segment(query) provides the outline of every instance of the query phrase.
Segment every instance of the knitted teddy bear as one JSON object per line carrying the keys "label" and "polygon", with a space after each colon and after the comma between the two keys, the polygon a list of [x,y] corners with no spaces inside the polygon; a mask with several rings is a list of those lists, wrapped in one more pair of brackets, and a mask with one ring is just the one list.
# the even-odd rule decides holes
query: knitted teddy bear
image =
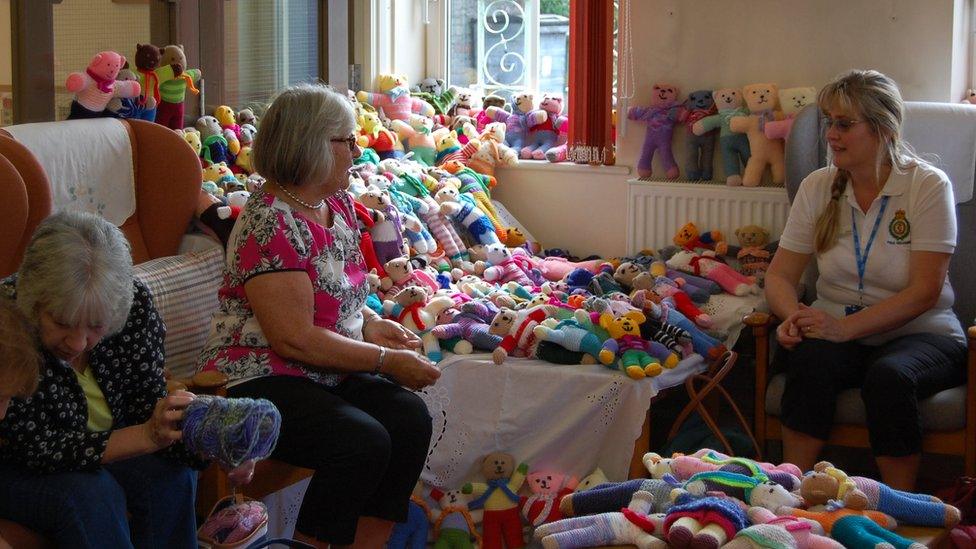
{"label": "knitted teddy bear", "polygon": [[437,315],[443,310],[453,305],[451,298],[446,296],[438,296],[428,300],[429,293],[426,288],[418,286],[409,286],[391,295],[388,293],[383,303],[384,315],[394,319],[419,336],[423,343],[424,354],[433,362],[439,362],[442,358],[442,353],[438,339],[430,332],[436,324]]}
{"label": "knitted teddy bear", "polygon": [[481,142],[477,140],[471,140],[462,147],[459,141],[458,136],[456,131],[441,128],[433,132],[432,136],[436,152],[434,160],[434,165],[440,166],[444,164],[455,160],[466,163],[477,150],[481,146]]}
{"label": "knitted teddy bear", "polygon": [[711,180],[713,176],[713,158],[717,131],[713,130],[697,136],[693,130],[694,124],[706,117],[711,116],[717,113],[712,90],[697,90],[689,94],[679,120],[686,124],[686,178],[693,181],[698,180]]}
{"label": "knitted teddy bear", "polygon": [[637,165],[638,175],[642,178],[652,176],[652,162],[654,154],[658,154],[667,179],[676,179],[679,175],[679,170],[674,158],[671,147],[674,126],[678,121],[681,107],[678,101],[678,87],[669,84],[654,83],[651,94],[650,107],[630,107],[628,111],[628,118],[637,121],[643,121],[647,123],[647,127],[641,155]]}
{"label": "knitted teddy bear", "polygon": [[739,531],[733,539],[722,548],[725,549],[760,549],[774,547],[805,549],[841,549],[845,546],[835,540],[823,535],[823,529],[818,523],[790,516],[778,516],[771,511],[761,507],[751,507],[746,514],[753,525]]}
{"label": "knitted teddy bear", "polygon": [[221,128],[225,130],[229,130],[233,133],[235,138],[239,140],[241,128],[236,119],[235,113],[231,107],[224,105],[219,105],[214,111],[214,115],[220,124]]}
{"label": "knitted teddy bear", "polygon": [[640,311],[631,311],[619,317],[607,312],[599,315],[599,325],[608,331],[610,338],[605,341],[600,353],[600,362],[610,367],[619,358],[619,369],[633,379],[658,376],[662,371],[662,366],[669,368],[675,367],[679,360],[677,356],[660,343],[643,339],[640,335],[640,324],[645,321],[645,316]]}
{"label": "knitted teddy bear", "polygon": [[387,276],[381,278],[381,288],[385,294],[394,294],[398,291],[409,286],[420,286],[432,294],[438,290],[439,286],[431,274],[426,269],[415,269],[410,261],[405,257],[400,256],[388,261],[383,266]]}
{"label": "knitted teddy bear", "polygon": [[401,147],[398,135],[385,127],[376,113],[372,112],[366,112],[362,115],[357,137],[357,144],[364,149],[368,147],[374,151],[380,159],[394,158],[398,156],[398,147]]}
{"label": "knitted teddy bear", "polygon": [[470,194],[484,213],[488,215],[496,229],[500,241],[507,243],[505,239],[507,227],[502,223],[498,212],[490,197],[490,189],[493,178],[475,171],[459,163],[446,163],[442,165],[459,183],[458,188],[460,192]]}
{"label": "knitted teddy bear", "polygon": [[462,194],[454,186],[446,186],[435,193],[434,198],[440,205],[440,212],[452,219],[457,223],[466,228],[471,236],[478,244],[487,245],[502,245],[497,236],[495,228],[490,219],[480,208],[472,197],[466,193]]}
{"label": "knitted teddy bear", "polygon": [[726,264],[717,259],[714,252],[707,250],[700,254],[685,250],[681,250],[674,255],[666,262],[669,267],[690,272],[694,274],[703,276],[716,282],[727,292],[739,296],[743,296],[752,293],[757,295],[761,291],[753,279],[739,273]]}
{"label": "knitted teddy bear", "polygon": [[559,136],[559,129],[566,122],[566,117],[562,116],[563,100],[560,95],[551,93],[544,93],[537,109],[528,116],[532,122],[529,126],[525,145],[519,152],[519,158],[541,160],[546,159],[546,152],[555,145]]}
{"label": "knitted teddy bear", "polygon": [[95,55],[84,72],[74,72],[69,74],[66,80],[66,89],[75,95],[70,108],[68,119],[76,119],[118,116],[105,108],[113,97],[133,98],[139,95],[141,89],[139,83],[133,80],[116,81],[116,77],[126,63],[125,57],[113,51],[104,51]]}
{"label": "knitted teddy bear", "polygon": [[493,352],[492,357],[495,364],[502,364],[509,355],[520,357],[529,357],[534,355],[537,339],[533,328],[539,324],[548,317],[545,306],[540,306],[533,309],[517,312],[507,308],[502,308],[492,320],[490,329],[491,333],[502,337],[502,341]]}
{"label": "knitted teddy bear", "polygon": [[435,488],[430,491],[431,498],[438,502],[440,509],[437,517],[433,525],[433,537],[435,549],[474,549],[481,546],[482,541],[480,533],[476,530],[476,523],[482,521],[482,512],[478,510],[472,511],[469,506],[471,498],[459,490],[444,491]]}
{"label": "knitted teddy bear", "polygon": [[[485,109],[489,121],[504,122],[506,126],[505,136],[506,144],[516,151],[521,151],[524,145],[529,127],[543,122],[544,112],[535,111],[534,104],[534,95],[524,92],[514,96],[514,108],[510,114],[500,107],[490,106]],[[478,130],[483,132],[483,128],[479,123]]]}
{"label": "knitted teddy bear", "polygon": [[670,480],[647,478],[638,478],[620,482],[606,482],[598,486],[582,491],[576,491],[563,497],[560,502],[560,510],[564,517],[581,516],[613,511],[622,507],[626,506],[636,492],[641,491],[650,492],[653,496],[653,503],[649,512],[664,513],[672,506],[671,493],[678,485]]}
{"label": "knitted teddy bear", "polygon": [[383,214],[383,218],[375,221],[369,230],[377,259],[383,265],[390,261],[408,254],[403,237],[403,223],[400,213],[392,203],[389,193],[371,185],[357,197],[357,201],[369,209],[375,210]]}
{"label": "knitted teddy bear", "polygon": [[357,92],[356,99],[360,102],[383,110],[387,118],[408,122],[411,112],[430,117],[435,114],[433,106],[421,99],[410,96],[408,82],[406,76],[388,73],[384,73],[377,76],[377,83],[378,93],[363,91]]}
{"label": "knitted teddy bear", "polygon": [[469,115],[475,119],[476,129],[479,132],[483,131],[486,125],[494,120],[488,111],[489,108],[496,107],[510,113],[513,108],[509,105],[504,97],[494,94],[487,94],[481,100],[481,104],[480,108],[476,108],[469,111]]}
{"label": "knitted teddy bear", "polygon": [[433,127],[432,119],[420,115],[412,114],[407,121],[395,119],[391,121],[390,126],[396,133],[407,151],[413,154],[414,159],[428,166],[434,166],[436,153],[434,140],[431,134]]}
{"label": "knitted teddy bear", "polygon": [[444,79],[428,77],[424,79],[416,86],[411,91],[411,96],[423,100],[432,106],[436,115],[446,115],[451,108],[455,103],[457,96],[458,88],[454,86],[447,87]]}
{"label": "knitted teddy bear", "polygon": [[202,145],[201,158],[207,163],[219,163],[223,162],[229,164],[234,164],[234,157],[226,137],[216,117],[210,115],[206,115],[197,119],[194,126],[199,131]]}
{"label": "knitted teddy bear", "polygon": [[767,164],[771,167],[773,184],[782,185],[785,180],[784,148],[782,141],[768,138],[765,133],[765,124],[782,118],[782,114],[779,110],[778,87],[771,83],[750,84],[743,88],[745,100],[750,112],[748,116],[733,117],[730,121],[730,128],[733,132],[745,134],[749,141],[751,155],[746,165],[742,181],[744,186],[758,186],[761,182],[762,176]]}
{"label": "knitted teddy bear", "polygon": [[765,275],[771,261],[771,258],[777,247],[777,243],[769,243],[769,234],[767,230],[757,225],[746,225],[735,230],[740,249],[735,253],[739,263],[739,271],[744,275],[753,277],[759,286],[763,288]]}
{"label": "knitted teddy bear", "polygon": [[159,63],[160,67],[173,66],[178,66],[182,68],[181,72],[173,71],[172,78],[162,72],[158,72],[160,79],[159,89],[160,99],[155,122],[175,130],[183,127],[185,94],[187,90],[194,94],[199,94],[199,90],[195,87],[195,83],[200,81],[202,74],[200,69],[187,68],[187,59],[182,45],[166,45],[162,50],[161,57]]}
{"label": "knitted teddy bear", "polygon": [[463,340],[455,345],[454,352],[458,354],[469,354],[475,348],[492,352],[503,341],[501,336],[490,333],[490,323],[494,315],[491,311],[496,310],[494,306],[482,301],[470,301],[461,305],[459,309],[447,309],[443,312],[450,314],[450,318],[443,323],[439,317],[437,326],[433,327],[432,334],[440,340],[459,337]]}
{"label": "knitted teddy bear", "polygon": [[817,95],[817,90],[813,87],[798,87],[779,90],[778,94],[781,107],[785,118],[781,120],[766,122],[765,131],[766,138],[787,140],[789,134],[796,116],[802,108],[815,102]]}
{"label": "knitted teddy bear", "polygon": [[487,260],[490,266],[486,267],[482,275],[485,281],[503,283],[514,281],[521,285],[531,287],[535,285],[528,273],[531,269],[531,264],[522,262],[514,257],[512,251],[499,243],[486,245],[485,249]]}
{"label": "knitted teddy bear", "polygon": [[400,171],[395,177],[392,196],[398,193],[411,204],[410,209],[419,215],[452,263],[466,272],[473,272],[473,267],[468,260],[467,248],[448,218],[440,213],[440,207],[420,180],[398,167]]}
{"label": "knitted teddy bear", "polygon": [[524,462],[515,467],[514,458],[509,454],[497,452],[486,455],[482,462],[481,473],[486,478],[486,483],[467,483],[462,488],[462,493],[474,495],[475,499],[468,504],[471,509],[484,508],[482,529],[483,539],[483,549],[518,549],[525,545],[518,508],[519,498],[517,494],[523,483],[529,466]]}
{"label": "knitted teddy bear", "polygon": [[749,139],[743,134],[733,132],[730,127],[730,120],[735,117],[746,116],[749,112],[743,105],[743,99],[739,90],[734,88],[726,88],[713,91],[713,98],[718,110],[717,114],[703,118],[692,125],[693,133],[700,136],[719,128],[719,142],[727,186],[742,186],[742,166],[746,165],[750,155],[750,146]]}
{"label": "knitted teddy bear", "polygon": [[574,477],[547,471],[535,471],[527,475],[527,483],[532,493],[531,496],[520,498],[520,509],[522,516],[530,526],[537,527],[543,524],[563,519],[560,506],[560,502],[563,497],[572,493],[579,480]]}
{"label": "knitted teddy bear", "polygon": [[653,504],[654,496],[649,492],[637,491],[627,506],[618,511],[570,518],[542,525],[534,531],[534,535],[546,549],[570,549],[611,545],[634,545],[639,549],[662,549],[668,547],[661,537],[663,534],[664,514],[648,514]]}
{"label": "knitted teddy bear", "polygon": [[518,166],[518,154],[515,149],[507,145],[505,140],[506,125],[499,122],[486,124],[484,131],[479,136],[477,142],[481,144],[470,156],[467,160],[467,166],[477,172],[490,177],[494,176],[495,168],[499,166]]}
{"label": "knitted teddy bear", "polygon": [[675,503],[668,511],[663,525],[667,542],[672,548],[703,547],[718,548],[734,537],[737,532],[750,525],[745,511],[730,498],[716,497],[708,497],[696,498],[686,493],[680,495],[675,499]]}
{"label": "knitted teddy bear", "polygon": [[704,249],[713,250],[720,255],[724,255],[727,251],[727,245],[721,232],[716,230],[711,231],[701,232],[693,222],[688,222],[680,228],[674,235],[672,240],[675,245],[686,250],[695,251],[700,248]]}
{"label": "knitted teddy bear", "polygon": [[[834,467],[828,462],[819,462],[814,469],[814,473],[821,473],[837,480],[835,493],[827,492],[827,498],[844,501],[845,507],[857,510],[866,509],[879,511],[890,515],[901,523],[950,529],[961,521],[961,513],[957,508],[929,495],[912,493],[896,490],[876,480],[867,477],[853,476],[848,477],[843,471]],[[801,488],[812,481],[817,475],[809,475],[802,480]]]}
{"label": "knitted teddy bear", "polygon": [[625,261],[620,264],[615,270],[613,274],[614,280],[621,284],[630,291],[634,290],[649,289],[653,287],[654,283],[654,278],[649,272],[642,268],[636,263]]}

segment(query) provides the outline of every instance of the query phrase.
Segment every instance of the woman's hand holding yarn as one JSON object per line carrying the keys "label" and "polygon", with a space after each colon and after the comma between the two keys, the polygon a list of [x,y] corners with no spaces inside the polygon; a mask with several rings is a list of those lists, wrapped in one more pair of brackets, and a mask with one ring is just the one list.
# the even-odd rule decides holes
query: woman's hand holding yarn
{"label": "woman's hand holding yarn", "polygon": [[160,449],[168,447],[182,438],[181,424],[186,407],[196,396],[188,391],[179,390],[172,393],[158,400],[151,417],[144,424],[149,439],[153,445]]}
{"label": "woman's hand holding yarn", "polygon": [[427,386],[434,384],[441,374],[440,370],[427,357],[410,350],[390,350],[387,355],[382,373],[392,378],[402,386],[412,390],[420,390]]}

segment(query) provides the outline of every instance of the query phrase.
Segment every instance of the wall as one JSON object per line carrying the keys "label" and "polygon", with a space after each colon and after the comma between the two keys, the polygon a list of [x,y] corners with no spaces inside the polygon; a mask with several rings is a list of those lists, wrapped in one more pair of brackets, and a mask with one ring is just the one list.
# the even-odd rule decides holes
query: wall
{"label": "wall", "polygon": [[[967,0],[816,0],[711,0],[691,3],[678,0],[632,0],[635,72],[638,87],[633,104],[646,104],[652,82],[667,81],[687,92],[694,89],[740,85],[771,80],[782,86],[821,85],[845,69],[856,67],[880,69],[898,81],[906,100],[959,101],[969,79],[968,49],[953,44],[968,41]],[[548,170],[522,167],[498,171],[499,184],[494,193],[546,247],[568,248],[577,255],[595,253],[608,256],[625,254],[627,175],[588,168]],[[629,124],[622,128],[618,161],[621,166],[634,166],[643,140],[643,125]]]}
{"label": "wall", "polygon": [[12,85],[12,45],[11,41],[10,0],[0,0],[0,87]]}

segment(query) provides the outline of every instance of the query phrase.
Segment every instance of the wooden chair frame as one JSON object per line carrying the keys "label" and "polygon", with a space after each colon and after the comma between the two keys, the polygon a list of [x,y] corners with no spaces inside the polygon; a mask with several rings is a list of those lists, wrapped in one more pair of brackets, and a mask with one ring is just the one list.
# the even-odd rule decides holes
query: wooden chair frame
{"label": "wooden chair frame", "polygon": [[[966,398],[966,423],[963,429],[952,431],[930,431],[923,434],[922,452],[952,455],[963,457],[966,476],[976,476],[976,384],[976,326],[970,326],[967,331],[968,344]],[[755,426],[754,431],[759,446],[764,447],[767,440],[781,440],[781,424],[778,417],[766,414],[766,392],[770,376],[770,334],[775,332],[776,319],[773,315],[755,311],[742,320],[750,328],[755,339]],[[848,424],[834,424],[827,445],[860,448],[870,448],[867,426]]]}

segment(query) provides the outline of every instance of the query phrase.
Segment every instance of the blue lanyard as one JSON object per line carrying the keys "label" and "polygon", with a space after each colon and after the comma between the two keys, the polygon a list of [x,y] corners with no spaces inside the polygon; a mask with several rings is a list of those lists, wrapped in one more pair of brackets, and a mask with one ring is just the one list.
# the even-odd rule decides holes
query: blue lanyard
{"label": "blue lanyard", "polygon": [[882,219],[885,213],[890,196],[885,195],[881,201],[881,206],[865,248],[862,255],[860,245],[860,241],[855,214],[855,209],[851,205],[851,215],[853,239],[858,279],[859,302],[863,305],[864,278],[868,256]]}

